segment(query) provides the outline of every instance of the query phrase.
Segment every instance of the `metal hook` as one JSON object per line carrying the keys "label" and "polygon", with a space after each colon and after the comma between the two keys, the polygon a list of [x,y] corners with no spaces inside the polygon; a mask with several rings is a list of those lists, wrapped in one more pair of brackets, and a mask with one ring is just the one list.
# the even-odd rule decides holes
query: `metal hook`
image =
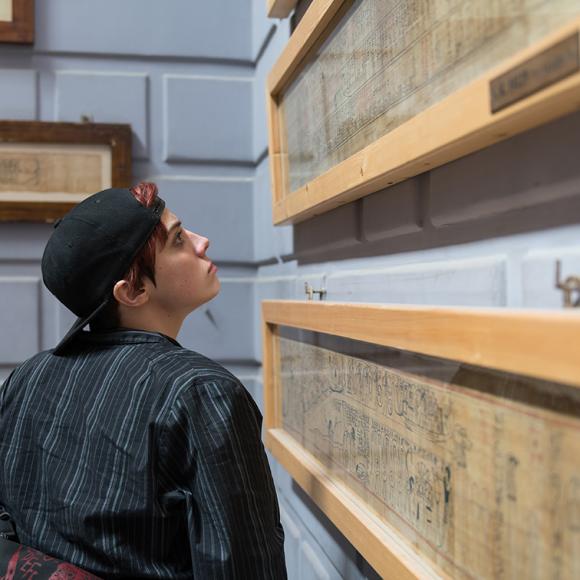
{"label": "metal hook", "polygon": [[[570,276],[562,281],[561,276],[561,260],[556,260],[556,273],[555,288],[562,290],[564,297],[563,296],[564,308],[580,307],[580,276]],[[578,297],[574,302],[571,295],[575,292],[579,293]]]}

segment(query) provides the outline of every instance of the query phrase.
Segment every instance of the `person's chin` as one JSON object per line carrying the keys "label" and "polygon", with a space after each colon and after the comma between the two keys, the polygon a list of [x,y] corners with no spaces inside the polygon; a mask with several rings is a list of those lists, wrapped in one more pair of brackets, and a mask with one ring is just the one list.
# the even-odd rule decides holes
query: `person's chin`
{"label": "person's chin", "polygon": [[216,296],[220,292],[221,288],[221,282],[217,276],[215,277],[214,292],[212,298]]}
{"label": "person's chin", "polygon": [[207,294],[203,302],[205,304],[209,302],[215,298],[219,293],[221,288],[221,283],[216,278],[216,283],[212,284],[212,288],[211,289]]}

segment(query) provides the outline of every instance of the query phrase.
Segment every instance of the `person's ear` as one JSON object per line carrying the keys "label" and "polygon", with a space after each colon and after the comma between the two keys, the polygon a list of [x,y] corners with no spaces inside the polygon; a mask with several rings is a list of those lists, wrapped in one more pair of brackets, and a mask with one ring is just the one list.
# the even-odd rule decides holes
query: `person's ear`
{"label": "person's ear", "polygon": [[115,285],[113,289],[113,295],[117,302],[128,307],[139,307],[146,303],[149,299],[149,295],[145,287],[135,288],[130,285],[126,280],[120,280]]}

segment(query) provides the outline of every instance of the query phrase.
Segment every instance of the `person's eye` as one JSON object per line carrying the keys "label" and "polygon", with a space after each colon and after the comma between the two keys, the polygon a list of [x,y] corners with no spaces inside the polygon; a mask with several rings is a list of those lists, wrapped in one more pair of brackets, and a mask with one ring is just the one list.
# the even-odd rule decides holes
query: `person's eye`
{"label": "person's eye", "polygon": [[175,242],[178,246],[179,245],[183,243],[183,239],[182,234],[184,233],[180,230],[181,231],[178,231],[175,237]]}

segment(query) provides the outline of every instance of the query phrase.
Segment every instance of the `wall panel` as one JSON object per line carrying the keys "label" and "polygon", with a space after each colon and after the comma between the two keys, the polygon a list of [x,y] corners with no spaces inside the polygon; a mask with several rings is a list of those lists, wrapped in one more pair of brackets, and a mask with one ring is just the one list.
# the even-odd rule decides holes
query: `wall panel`
{"label": "wall panel", "polygon": [[169,180],[165,179],[156,180],[168,208],[180,218],[186,228],[207,237],[210,241],[208,256],[214,261],[239,262],[252,262],[254,258],[254,241],[252,224],[253,214],[253,180],[247,179],[199,177]]}
{"label": "wall panel", "polygon": [[40,279],[36,277],[5,276],[5,275],[0,277],[0,325],[0,365],[14,365],[37,353],[40,348]]}
{"label": "wall panel", "polygon": [[239,77],[215,77],[180,75],[167,75],[164,79],[164,115],[165,131],[164,135],[165,147],[164,160],[170,162],[205,161],[253,163],[252,138],[252,83],[250,79]]}
{"label": "wall panel", "polygon": [[188,0],[173,0],[169,2],[160,2],[156,0],[102,0],[95,2],[91,0],[53,0],[37,2],[37,26],[36,49],[72,53],[110,54],[174,57],[252,60],[252,46],[250,30],[252,13],[249,0],[213,0],[209,2],[192,2]]}
{"label": "wall panel", "polygon": [[82,117],[87,116],[92,122],[113,123],[130,123],[133,131],[133,156],[137,159],[146,159],[148,155],[148,119],[149,113],[148,78],[146,74],[129,72],[125,73],[94,71],[67,71],[56,72],[56,95],[55,114],[56,120],[63,121],[80,122]]}
{"label": "wall panel", "polygon": [[362,208],[361,224],[362,236],[364,240],[373,242],[398,236],[419,232],[422,228],[423,221],[421,192],[420,183],[422,178],[415,177],[393,186],[389,190],[368,196],[361,200]]}
{"label": "wall panel", "polygon": [[250,337],[253,329],[253,317],[254,285],[251,279],[232,277],[227,276],[226,268],[222,268],[218,273],[221,281],[221,290],[218,296],[209,303],[198,308],[185,322],[178,339],[182,344],[211,358],[226,362],[254,362],[256,358],[253,342]]}
{"label": "wall panel", "polygon": [[580,195],[580,178],[577,152],[580,148],[580,114],[575,114],[523,134],[472,155],[436,169],[430,173],[430,205],[432,209],[431,220],[435,226],[441,227],[499,217],[536,206],[548,205],[557,201],[571,199]]}
{"label": "wall panel", "polygon": [[376,270],[368,269],[340,270],[327,276],[326,288],[328,293],[328,300],[337,301],[385,303],[453,305],[468,306],[506,306],[506,262],[504,257],[495,256],[470,259],[426,262]]}
{"label": "wall panel", "polygon": [[286,507],[285,502],[281,499],[280,507],[281,522],[283,526],[285,534],[285,552],[287,565],[288,579],[299,578],[299,562],[301,543],[301,535],[300,524],[295,518],[290,509]]}
{"label": "wall panel", "polygon": [[16,69],[0,69],[0,110],[2,119],[19,120],[38,120],[38,73],[36,70]]}

